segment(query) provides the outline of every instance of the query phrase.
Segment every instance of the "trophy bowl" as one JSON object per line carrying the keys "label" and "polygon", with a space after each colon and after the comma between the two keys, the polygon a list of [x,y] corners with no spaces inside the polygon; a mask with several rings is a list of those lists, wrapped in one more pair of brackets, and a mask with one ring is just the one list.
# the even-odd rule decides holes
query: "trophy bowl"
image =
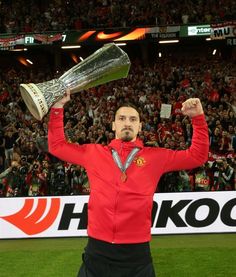
{"label": "trophy bowl", "polygon": [[20,89],[21,95],[27,107],[31,113],[37,120],[41,120],[46,115],[53,104],[64,96],[66,89],[70,89],[71,93],[75,93],[118,79],[127,77],[131,64],[128,55],[114,43],[106,44],[91,55],[67,71],[59,78],[44,82],[35,84],[34,83],[24,84],[20,84]]}

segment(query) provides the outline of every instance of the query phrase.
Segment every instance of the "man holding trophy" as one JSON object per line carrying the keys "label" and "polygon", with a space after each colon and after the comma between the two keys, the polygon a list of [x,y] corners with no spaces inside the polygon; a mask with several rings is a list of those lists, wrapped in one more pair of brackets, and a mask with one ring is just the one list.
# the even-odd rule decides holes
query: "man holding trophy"
{"label": "man holding trophy", "polygon": [[153,197],[158,182],[162,174],[171,171],[190,169],[201,166],[207,159],[209,146],[208,130],[200,100],[196,98],[189,99],[183,103],[182,112],[191,118],[193,127],[192,145],[186,150],[177,151],[161,148],[144,147],[143,142],[138,138],[138,134],[141,130],[142,125],[140,121],[140,117],[136,107],[129,103],[125,103],[116,110],[115,117],[111,127],[115,133],[115,139],[106,146],[99,144],[86,144],[80,145],[67,142],[65,138],[63,121],[64,111],[64,106],[70,99],[70,88],[66,87],[64,96],[55,102],[52,106],[50,114],[48,134],[49,152],[60,159],[73,164],[79,164],[87,170],[91,191],[88,206],[88,242],[83,255],[83,262],[77,277],[120,277],[124,276],[137,277],[154,277],[155,273],[152,261],[149,242],[151,238],[151,217]]}
{"label": "man holding trophy", "polygon": [[209,143],[208,138],[208,130],[200,100],[196,98],[190,99],[183,103],[182,113],[191,117],[194,130],[191,147],[187,150],[181,151],[144,147],[142,142],[136,137],[141,129],[141,124],[138,111],[131,105],[125,104],[118,109],[112,126],[116,138],[107,146],[96,144],[89,144],[81,145],[68,143],[65,139],[63,124],[63,107],[70,99],[69,89],[65,97],[52,106],[49,125],[49,152],[61,159],[74,164],[79,164],[86,168],[90,184],[91,193],[88,208],[88,243],[83,256],[83,263],[78,276],[83,277],[117,276],[146,277],[155,277],[149,246],[150,238],[152,201],[158,180],[163,173],[176,170],[188,169],[200,166],[207,160]]}

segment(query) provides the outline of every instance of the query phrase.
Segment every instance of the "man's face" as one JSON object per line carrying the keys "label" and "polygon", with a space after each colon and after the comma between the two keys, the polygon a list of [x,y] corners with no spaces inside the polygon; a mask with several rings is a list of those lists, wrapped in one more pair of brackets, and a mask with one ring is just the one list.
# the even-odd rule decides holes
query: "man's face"
{"label": "man's face", "polygon": [[124,141],[134,141],[136,138],[139,131],[141,131],[141,125],[139,115],[137,111],[134,108],[130,107],[121,107],[116,113],[115,120],[112,124],[112,130],[115,131],[116,139],[120,139]]}

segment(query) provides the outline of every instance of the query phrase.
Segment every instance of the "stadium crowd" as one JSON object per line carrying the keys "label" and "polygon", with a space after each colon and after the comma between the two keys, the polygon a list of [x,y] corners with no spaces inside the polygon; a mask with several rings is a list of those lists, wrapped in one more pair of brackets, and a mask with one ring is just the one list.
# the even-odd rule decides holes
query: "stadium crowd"
{"label": "stadium crowd", "polygon": [[196,23],[216,23],[226,21],[235,20],[236,16],[236,1],[225,0],[221,1],[211,0],[187,0],[183,1],[157,0],[152,0],[148,1],[142,0],[131,0],[127,1],[117,0],[82,0],[78,1],[72,0],[63,1],[59,0],[47,0],[35,1],[31,0],[27,1],[27,6],[24,1],[20,0],[8,1],[10,0],[2,0],[0,3],[0,33],[20,33],[54,31],[77,30],[89,28],[97,28],[145,26],[155,26]]}
{"label": "stadium crowd", "polygon": [[[155,147],[163,147],[173,149],[186,149],[191,143],[192,130],[190,120],[181,114],[181,103],[190,97],[199,97],[203,104],[209,128],[210,140],[209,160],[204,166],[190,171],[170,172],[162,177],[156,192],[231,190],[236,190],[235,177],[236,121],[235,64],[215,59],[210,61],[196,60],[190,62],[181,60],[172,63],[171,60],[163,58],[152,65],[144,66],[138,61],[133,61],[128,78],[113,82],[73,95],[72,100],[65,108],[65,132],[68,140],[79,144],[92,143],[100,143],[106,146],[114,137],[110,124],[113,120],[116,107],[123,101],[132,101],[138,106],[143,124],[143,130],[139,135],[146,146]],[[17,196],[62,195],[84,194],[89,192],[89,182],[85,171],[82,167],[65,163],[50,155],[47,148],[47,129],[48,115],[40,121],[35,120],[28,111],[20,95],[19,84],[32,82],[36,83],[52,79],[55,75],[49,71],[18,70],[11,68],[0,73],[0,195],[4,197]],[[162,117],[163,108],[162,104],[170,104],[172,108],[170,117]]]}

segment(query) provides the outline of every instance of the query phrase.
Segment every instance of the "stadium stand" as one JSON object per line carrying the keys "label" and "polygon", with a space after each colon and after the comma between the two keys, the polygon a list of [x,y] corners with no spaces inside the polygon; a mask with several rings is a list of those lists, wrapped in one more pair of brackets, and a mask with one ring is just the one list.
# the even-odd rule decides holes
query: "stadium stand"
{"label": "stadium stand", "polygon": [[[65,131],[68,141],[80,143],[100,143],[106,146],[114,137],[110,123],[114,117],[115,108],[124,100],[133,101],[139,108],[143,123],[143,130],[139,135],[146,145],[152,147],[163,147],[173,149],[186,149],[191,143],[192,130],[189,119],[183,117],[180,111],[181,103],[189,97],[199,97],[203,104],[209,128],[210,140],[209,160],[203,167],[190,171],[172,172],[163,176],[157,189],[158,192],[236,190],[235,171],[236,130],[235,119],[236,100],[235,61],[221,57],[210,59],[198,56],[193,59],[173,58],[167,56],[147,64],[138,58],[132,60],[132,67],[128,78],[90,89],[90,93],[80,93],[75,95],[65,111]],[[47,150],[47,127],[48,115],[41,121],[36,121],[28,111],[20,95],[19,83],[38,83],[55,78],[58,74],[51,68],[24,68],[4,64],[4,70],[0,70],[0,197],[23,196],[89,194],[89,183],[85,170],[81,167],[64,163],[49,154]],[[78,30],[86,28],[169,25],[177,24],[221,22],[235,18],[236,5],[235,1],[215,1],[211,0],[201,1],[118,1],[61,1],[29,1],[28,5],[22,5],[22,1],[1,1],[0,34],[72,30]],[[172,104],[172,112],[169,120],[160,117],[162,104]],[[62,71],[68,70],[68,65],[63,67]]]}

